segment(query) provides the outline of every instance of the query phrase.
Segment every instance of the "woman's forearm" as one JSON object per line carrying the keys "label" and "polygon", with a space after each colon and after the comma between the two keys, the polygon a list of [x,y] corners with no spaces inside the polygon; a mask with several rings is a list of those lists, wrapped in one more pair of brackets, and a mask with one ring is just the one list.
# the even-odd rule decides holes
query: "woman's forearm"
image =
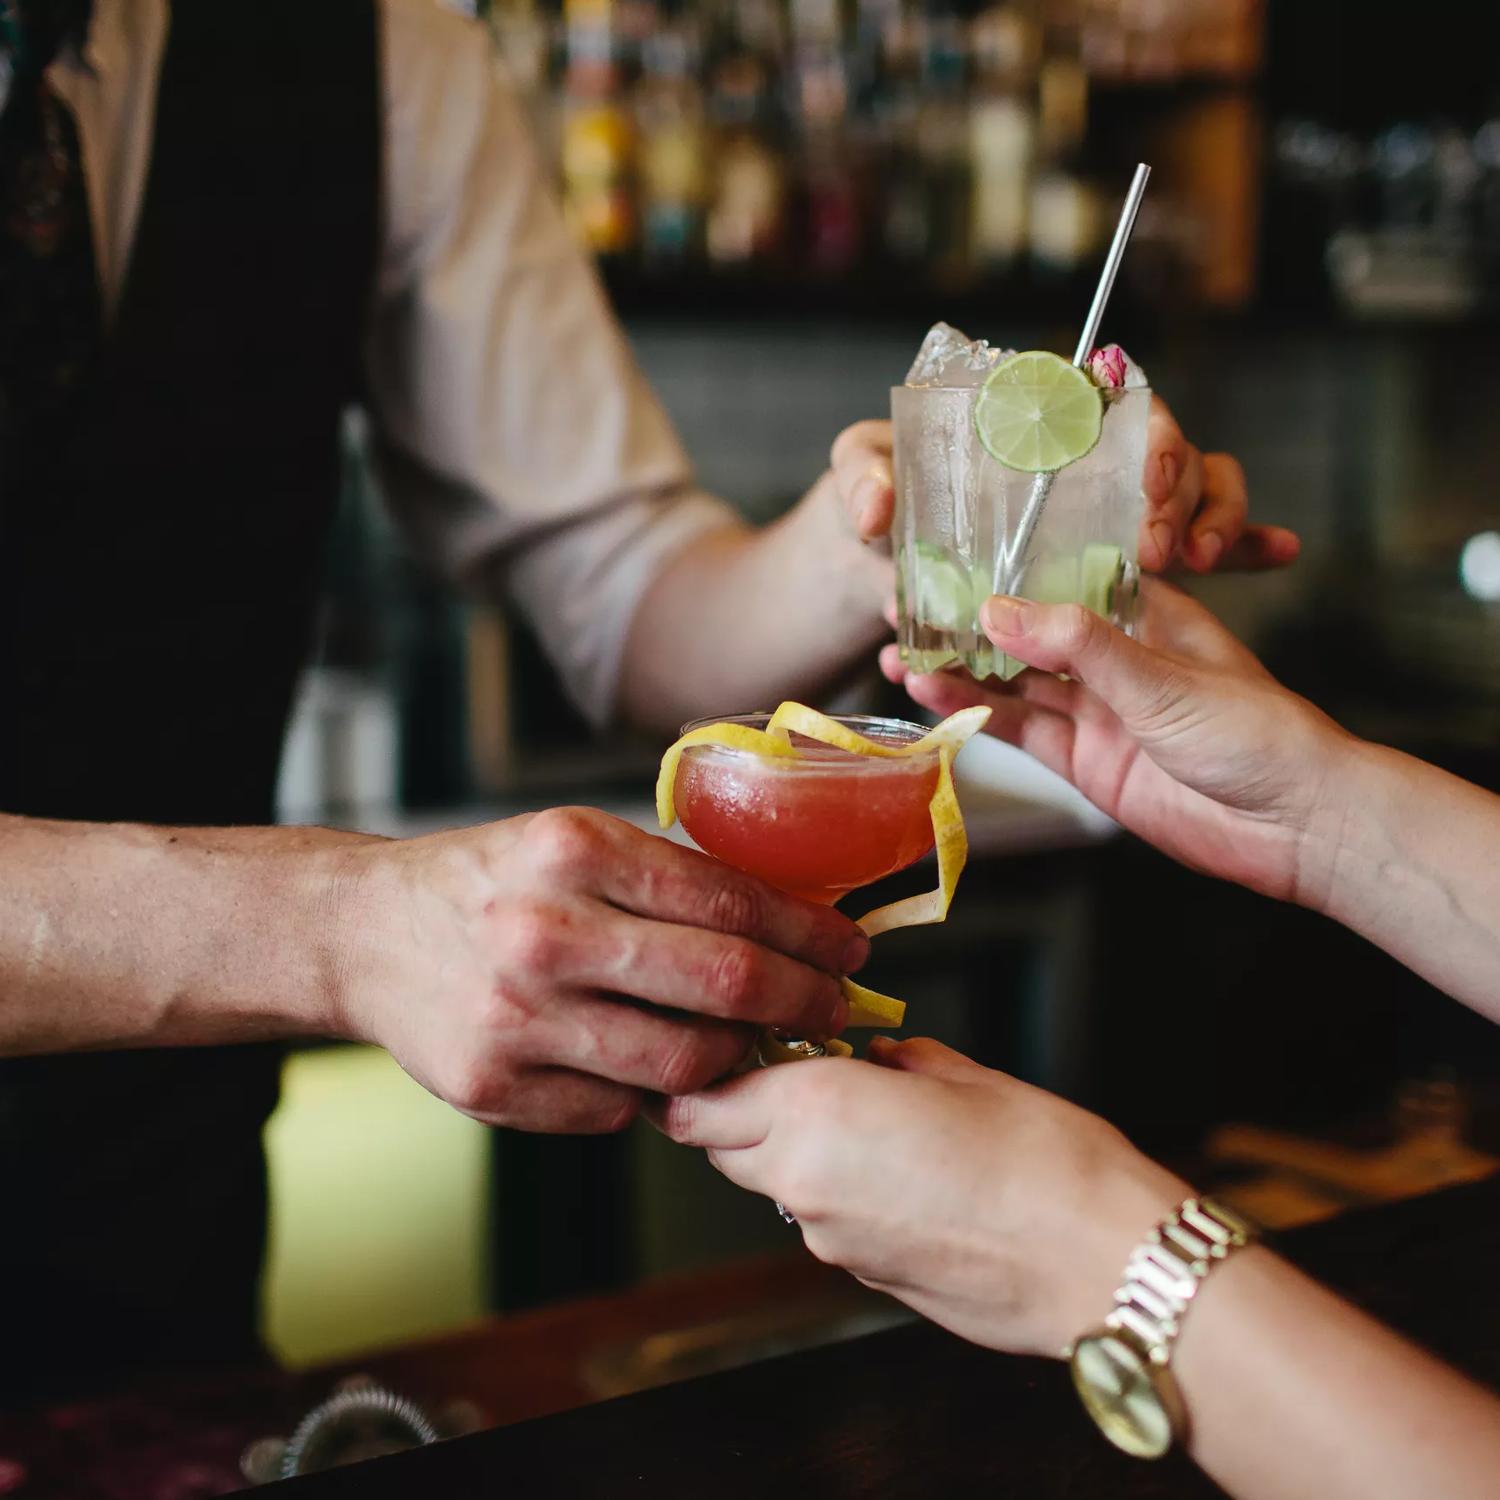
{"label": "woman's forearm", "polygon": [[1362,744],[1351,754],[1340,778],[1336,819],[1309,839],[1314,875],[1307,881],[1306,902],[1358,932],[1440,988],[1494,1020],[1500,1019],[1500,798],[1399,751]]}
{"label": "woman's forearm", "polygon": [[305,857],[320,846],[332,851],[358,836],[313,829],[178,829],[52,821],[0,815],[0,1055],[118,1046],[203,1044],[324,1031],[330,1015],[332,945],[322,927],[336,879],[333,862]]}
{"label": "woman's forearm", "polygon": [[1186,1319],[1173,1364],[1190,1414],[1192,1455],[1236,1500],[1407,1500],[1421,1495],[1463,1500],[1494,1496],[1500,1483],[1500,1400],[1367,1317],[1263,1248],[1234,1256],[1208,1278]]}

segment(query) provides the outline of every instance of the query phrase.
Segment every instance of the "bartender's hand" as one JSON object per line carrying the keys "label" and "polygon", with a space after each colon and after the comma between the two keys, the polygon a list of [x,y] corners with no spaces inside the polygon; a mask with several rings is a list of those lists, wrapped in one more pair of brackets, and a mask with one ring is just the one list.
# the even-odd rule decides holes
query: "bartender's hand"
{"label": "bartender's hand", "polygon": [[732,1070],[748,1053],[755,1025],[772,1024],[813,1036],[840,1031],[848,1011],[835,977],[861,965],[869,942],[847,916],[778,892],[712,859],[591,809],[568,808],[413,840],[364,842],[320,855],[331,874],[329,903],[336,929],[331,980],[340,1032],[383,1045],[422,1085],[478,1120],[536,1131],[600,1132],[621,1128],[634,1116],[643,1090],[671,1094],[701,1088]]}
{"label": "bartender's hand", "polygon": [[[1186,440],[1165,402],[1153,395],[1142,487],[1145,505],[1138,545],[1139,564],[1147,571],[1162,572],[1177,562],[1198,573],[1218,569],[1262,569],[1282,566],[1294,560],[1301,546],[1295,534],[1283,528],[1249,523],[1246,481],[1239,463],[1227,453],[1202,453]],[[831,462],[834,480],[851,522],[862,539],[872,541],[889,535],[894,507],[891,422],[884,420],[867,420],[845,428],[833,445]]]}
{"label": "bartender's hand", "polygon": [[652,1117],[675,1141],[707,1148],[713,1164],[732,1181],[783,1204],[796,1218],[809,1250],[971,1341],[1001,1350],[1057,1356],[1067,1341],[1100,1319],[1132,1248],[1189,1190],[1102,1120],[1050,1094],[988,1069],[929,1039],[897,1043],[875,1038],[868,1063],[839,1060],[796,1063],[759,1070],[695,1095],[651,1104]]}
{"label": "bartender's hand", "polygon": [[966,674],[906,675],[893,646],[882,654],[882,666],[918,702],[941,715],[978,702],[994,709],[985,731],[1019,746],[1069,781],[1118,822],[1185,864],[1277,897],[1317,904],[1318,893],[1305,889],[1310,869],[1327,861],[1308,859],[1310,841],[1332,842],[1341,813],[1342,769],[1359,743],[1324,714],[1277,683],[1250,652],[1203,606],[1166,582],[1145,580],[1141,598],[1140,639],[1132,639],[1082,607],[992,599],[980,613],[987,635],[1007,652],[1038,669],[1005,685],[979,684]]}

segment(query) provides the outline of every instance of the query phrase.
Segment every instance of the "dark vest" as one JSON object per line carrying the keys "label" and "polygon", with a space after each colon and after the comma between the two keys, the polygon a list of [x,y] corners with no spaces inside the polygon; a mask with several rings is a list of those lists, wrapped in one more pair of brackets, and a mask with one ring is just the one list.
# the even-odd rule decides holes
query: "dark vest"
{"label": "dark vest", "polygon": [[[339,489],[339,415],[354,395],[378,241],[379,85],[372,0],[175,0],[160,82],[152,162],[122,299],[92,380],[39,462],[6,466],[0,513],[0,810],[39,817],[183,824],[268,823],[288,706],[312,630],[324,545]],[[260,1130],[277,1097],[278,1050],[244,1047],[20,1059],[0,1063],[0,1389],[11,1402],[115,1383],[135,1368],[251,1358],[266,1213]]]}

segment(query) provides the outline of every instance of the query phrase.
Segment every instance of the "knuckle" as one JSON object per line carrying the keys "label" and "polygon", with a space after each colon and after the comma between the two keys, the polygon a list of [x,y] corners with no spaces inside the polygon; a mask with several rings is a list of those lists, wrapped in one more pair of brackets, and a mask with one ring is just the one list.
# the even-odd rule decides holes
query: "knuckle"
{"label": "knuckle", "polygon": [[472,1009],[468,1020],[480,1039],[481,1048],[500,1045],[499,1038],[512,1038],[527,1027],[535,1018],[539,1009],[537,1001],[522,987],[502,978],[494,983],[487,994]]}
{"label": "knuckle", "polygon": [[659,1059],[656,1070],[657,1091],[672,1096],[693,1093],[706,1086],[717,1076],[718,1068],[706,1038],[692,1031],[682,1031]]}
{"label": "knuckle", "polygon": [[1187,498],[1191,500],[1199,497],[1204,487],[1205,477],[1205,466],[1203,456],[1196,446],[1186,442],[1184,448],[1182,480],[1179,485],[1179,489],[1185,489]]}
{"label": "knuckle", "polygon": [[826,1154],[810,1136],[801,1142],[795,1156],[784,1165],[779,1177],[779,1197],[807,1224],[815,1226],[827,1216],[830,1193],[830,1178]]}
{"label": "knuckle", "polygon": [[595,1114],[595,1131],[600,1134],[617,1134],[629,1127],[638,1116],[641,1106],[641,1093],[637,1090],[626,1090],[616,1099],[601,1105]]}
{"label": "knuckle", "polygon": [[1243,506],[1247,500],[1248,482],[1241,462],[1228,452],[1211,455],[1218,473],[1216,487],[1222,491],[1228,491],[1239,505]]}
{"label": "knuckle", "polygon": [[608,840],[600,816],[591,810],[580,808],[555,808],[537,814],[527,829],[527,843],[534,867],[539,873],[562,877],[575,877],[596,870]]}
{"label": "knuckle", "polygon": [[880,455],[889,451],[891,443],[891,425],[888,419],[867,419],[852,424],[841,431],[836,437],[830,449],[830,465],[836,469],[852,457],[864,454]]}
{"label": "knuckle", "polygon": [[836,436],[830,448],[829,455],[830,466],[837,470],[851,452],[861,441],[861,425],[857,423],[845,427]]}
{"label": "knuckle", "polygon": [[1179,425],[1171,409],[1159,395],[1153,394],[1148,422],[1154,446],[1164,451],[1174,448],[1185,441]]}
{"label": "knuckle", "polygon": [[1071,655],[1085,650],[1093,638],[1097,625],[1097,617],[1083,606],[1075,603],[1062,606],[1057,617],[1057,644]]}
{"label": "knuckle", "polygon": [[501,961],[506,967],[516,971],[550,971],[559,967],[567,948],[567,921],[556,907],[539,900],[517,902],[506,914],[502,922],[498,939]]}
{"label": "knuckle", "polygon": [[658,1125],[664,1135],[681,1145],[691,1143],[696,1127],[699,1110],[698,1102],[690,1097],[668,1097],[657,1119]]}
{"label": "knuckle", "polygon": [[799,933],[794,955],[830,975],[844,972],[845,961],[851,947],[862,935],[857,927],[835,911],[829,909],[819,912],[804,935]]}
{"label": "knuckle", "polygon": [[1239,482],[1244,482],[1245,474],[1242,464],[1233,454],[1223,451],[1215,451],[1204,455],[1205,464],[1214,468],[1226,478]]}
{"label": "knuckle", "polygon": [[507,1063],[484,1053],[466,1059],[452,1070],[437,1090],[447,1102],[462,1113],[476,1117],[505,1118],[514,1088],[514,1076]]}
{"label": "knuckle", "polygon": [[813,1185],[822,1178],[830,1139],[847,1128],[851,1102],[842,1086],[841,1074],[846,1072],[841,1062],[824,1062],[811,1067],[785,1066],[777,1070],[777,1082],[784,1083],[778,1099],[778,1115],[795,1128],[795,1135],[786,1147],[785,1170]]}
{"label": "knuckle", "polygon": [[731,878],[720,881],[708,893],[705,925],[721,932],[749,935],[764,930],[766,918],[766,902],[761,893],[746,881]]}
{"label": "knuckle", "polygon": [[727,1011],[737,1013],[750,1007],[760,992],[764,981],[764,965],[758,950],[749,942],[733,940],[722,945],[712,964],[709,981],[711,993]]}

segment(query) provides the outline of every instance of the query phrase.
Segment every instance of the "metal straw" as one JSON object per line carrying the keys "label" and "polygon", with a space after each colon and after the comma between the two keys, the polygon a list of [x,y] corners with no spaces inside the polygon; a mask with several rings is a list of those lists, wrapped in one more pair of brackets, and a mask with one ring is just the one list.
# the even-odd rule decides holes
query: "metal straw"
{"label": "metal straw", "polygon": [[[1075,368],[1083,368],[1093,348],[1145,190],[1151,168],[1143,163],[1137,166],[1072,362]],[[1042,510],[1056,475],[1056,470],[1036,475],[1013,544],[1005,556],[1004,592],[1014,594],[1024,577],[1028,549],[1040,519]]]}

